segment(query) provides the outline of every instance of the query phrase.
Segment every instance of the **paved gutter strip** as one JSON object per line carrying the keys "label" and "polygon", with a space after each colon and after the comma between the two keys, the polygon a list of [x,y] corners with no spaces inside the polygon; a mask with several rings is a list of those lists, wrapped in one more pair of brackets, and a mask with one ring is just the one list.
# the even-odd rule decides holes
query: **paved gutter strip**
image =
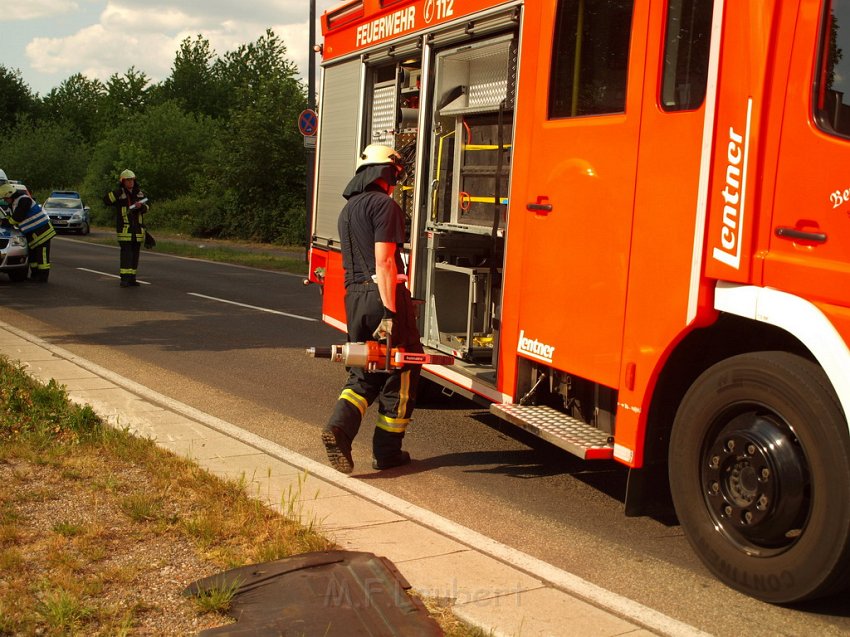
{"label": "paved gutter strip", "polygon": [[[241,442],[416,523],[450,538],[476,552],[483,554],[539,580],[558,590],[569,594],[628,621],[636,623],[657,634],[675,637],[707,637],[709,634],[648,607],[593,584],[579,577],[395,496],[340,473],[329,467],[292,451],[216,417],[170,398],[41,339],[0,321],[1,328],[130,392]],[[458,615],[476,624],[474,614],[459,607]]]}

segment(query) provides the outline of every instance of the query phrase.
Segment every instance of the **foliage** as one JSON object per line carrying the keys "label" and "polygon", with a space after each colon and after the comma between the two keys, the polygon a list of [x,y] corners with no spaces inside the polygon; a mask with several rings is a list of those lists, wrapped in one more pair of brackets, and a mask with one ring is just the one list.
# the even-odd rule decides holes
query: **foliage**
{"label": "foliage", "polygon": [[285,59],[285,46],[270,30],[254,43],[241,47],[225,56],[223,74],[232,88],[233,108],[228,126],[222,129],[218,168],[214,171],[219,183],[207,184],[210,192],[219,192],[222,204],[222,235],[289,244],[301,243],[303,239],[305,192],[305,165],[303,143],[295,124],[299,113],[307,106],[304,88],[297,80],[295,67]]}
{"label": "foliage", "polygon": [[68,78],[57,87],[51,90],[42,100],[42,110],[43,118],[72,128],[85,139],[90,140],[94,138],[98,130],[100,122],[106,103],[106,88],[103,83],[98,80],[90,80],[79,72]]}
{"label": "foliage", "polygon": [[157,200],[152,210],[152,214],[147,217],[146,224],[152,232],[159,228],[164,228],[194,237],[205,238],[221,236],[223,229],[223,214],[219,200],[194,188],[191,193],[183,194],[167,200]]}
{"label": "foliage", "polygon": [[0,130],[13,127],[21,117],[33,113],[37,105],[36,99],[28,85],[23,80],[19,69],[10,69],[0,63],[0,85],[2,89],[0,93]]}
{"label": "foliage", "polygon": [[20,365],[11,365],[5,357],[0,357],[0,442],[8,443],[16,440],[43,441],[55,440],[73,444],[97,436],[101,423],[89,406],[81,407],[68,405],[66,392],[52,380],[45,386],[29,377]]}
{"label": "foliage", "polygon": [[241,238],[290,244],[304,244],[305,202],[305,151],[296,123],[298,115],[306,106],[306,91],[297,78],[297,67],[287,59],[285,44],[269,29],[259,39],[218,56],[202,35],[184,39],[177,51],[170,77],[155,85],[146,74],[131,66],[123,75],[114,74],[104,83],[75,73],[41,99],[33,98],[19,74],[0,65],[0,80],[6,80],[13,89],[0,96],[0,122],[13,121],[11,140],[0,153],[0,167],[35,189],[47,191],[58,188],[79,190],[91,208],[94,223],[110,225],[113,212],[97,205],[104,193],[117,187],[117,176],[125,167],[134,170],[151,204],[153,226],[187,232],[196,236]]}
{"label": "foliage", "polygon": [[26,117],[17,125],[14,134],[4,143],[2,152],[4,169],[9,177],[23,181],[38,197],[54,189],[69,189],[81,182],[86,172],[89,150],[82,137],[73,129],[58,122],[44,119],[36,120]]}
{"label": "foliage", "polygon": [[123,169],[129,168],[136,172],[140,185],[151,200],[176,198],[189,190],[196,175],[203,172],[209,157],[211,141],[215,136],[216,125],[208,118],[196,117],[181,110],[177,104],[169,101],[149,108],[105,132],[93,151],[86,180],[87,188],[102,193],[117,187],[117,177]]}
{"label": "foliage", "polygon": [[143,113],[149,102],[153,89],[149,86],[150,80],[145,73],[130,67],[123,76],[112,74],[105,85],[108,97],[106,101],[106,118],[109,123],[116,123],[133,114]]}
{"label": "foliage", "polygon": [[161,99],[176,101],[185,111],[215,118],[224,116],[228,112],[227,96],[228,92],[220,72],[220,65],[216,63],[216,57],[208,41],[198,34],[193,42],[189,37],[183,40],[177,53],[170,77],[164,81],[160,88]]}
{"label": "foliage", "polygon": [[206,591],[198,591],[194,598],[195,603],[201,613],[216,612],[223,613],[230,609],[232,602],[242,583],[238,578],[229,583],[222,577],[220,583]]}

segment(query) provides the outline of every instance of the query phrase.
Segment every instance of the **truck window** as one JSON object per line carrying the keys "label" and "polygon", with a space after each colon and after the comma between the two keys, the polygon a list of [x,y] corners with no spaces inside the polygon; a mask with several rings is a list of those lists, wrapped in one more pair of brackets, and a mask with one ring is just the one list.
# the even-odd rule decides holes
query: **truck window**
{"label": "truck window", "polygon": [[714,0],[670,0],[668,5],[664,49],[664,57],[662,73],[661,104],[663,109],[667,111],[692,110],[700,107],[704,99],[706,90],[713,8]]}
{"label": "truck window", "polygon": [[850,0],[832,0],[825,3],[825,10],[818,78],[815,93],[815,114],[820,127],[827,132],[850,138],[850,58],[844,54],[850,50]]}
{"label": "truck window", "polygon": [[550,119],[625,112],[628,59],[633,4],[633,0],[559,0],[556,19],[550,80],[548,113]]}

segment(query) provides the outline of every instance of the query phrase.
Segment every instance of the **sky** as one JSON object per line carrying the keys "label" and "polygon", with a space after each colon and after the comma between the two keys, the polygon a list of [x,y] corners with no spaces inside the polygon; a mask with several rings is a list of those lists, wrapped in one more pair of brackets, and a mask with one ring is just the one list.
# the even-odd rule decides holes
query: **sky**
{"label": "sky", "polygon": [[[121,75],[132,66],[143,72],[155,83],[168,77],[181,41],[201,34],[219,56],[244,44],[256,41],[270,27],[286,46],[288,59],[296,63],[303,79],[307,76],[309,30],[309,0],[135,0],[0,0],[0,13],[3,17],[3,32],[0,36],[0,63],[10,69],[20,70],[23,80],[33,92],[43,96],[76,72],[93,79],[107,80],[114,73]],[[329,8],[341,4],[340,0],[316,0],[316,18]],[[317,23],[316,38],[320,42],[321,32]]]}

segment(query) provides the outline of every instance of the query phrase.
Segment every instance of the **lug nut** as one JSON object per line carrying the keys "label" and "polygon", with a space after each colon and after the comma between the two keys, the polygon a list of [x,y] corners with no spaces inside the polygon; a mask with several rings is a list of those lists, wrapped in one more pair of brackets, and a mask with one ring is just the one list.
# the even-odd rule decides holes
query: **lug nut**
{"label": "lug nut", "polygon": [[748,511],[746,511],[744,516],[745,522],[749,524],[752,522],[753,516],[752,512]]}
{"label": "lug nut", "polygon": [[761,478],[765,480],[769,479],[770,474],[770,470],[767,468],[763,468],[761,471]]}
{"label": "lug nut", "polygon": [[712,469],[717,469],[719,466],[720,461],[719,456],[714,456],[711,458],[711,462],[710,464]]}
{"label": "lug nut", "polygon": [[719,483],[714,481],[711,485],[711,490],[714,494],[715,493],[719,492],[720,488]]}
{"label": "lug nut", "polygon": [[727,441],[727,449],[730,451],[734,451],[735,446],[735,442],[734,440],[731,440]]}
{"label": "lug nut", "polygon": [[747,452],[750,456],[755,455],[756,451],[756,449],[755,445],[751,444],[750,443],[747,447]]}
{"label": "lug nut", "polygon": [[731,516],[733,510],[731,506],[728,505],[724,507],[724,512],[727,516]]}

